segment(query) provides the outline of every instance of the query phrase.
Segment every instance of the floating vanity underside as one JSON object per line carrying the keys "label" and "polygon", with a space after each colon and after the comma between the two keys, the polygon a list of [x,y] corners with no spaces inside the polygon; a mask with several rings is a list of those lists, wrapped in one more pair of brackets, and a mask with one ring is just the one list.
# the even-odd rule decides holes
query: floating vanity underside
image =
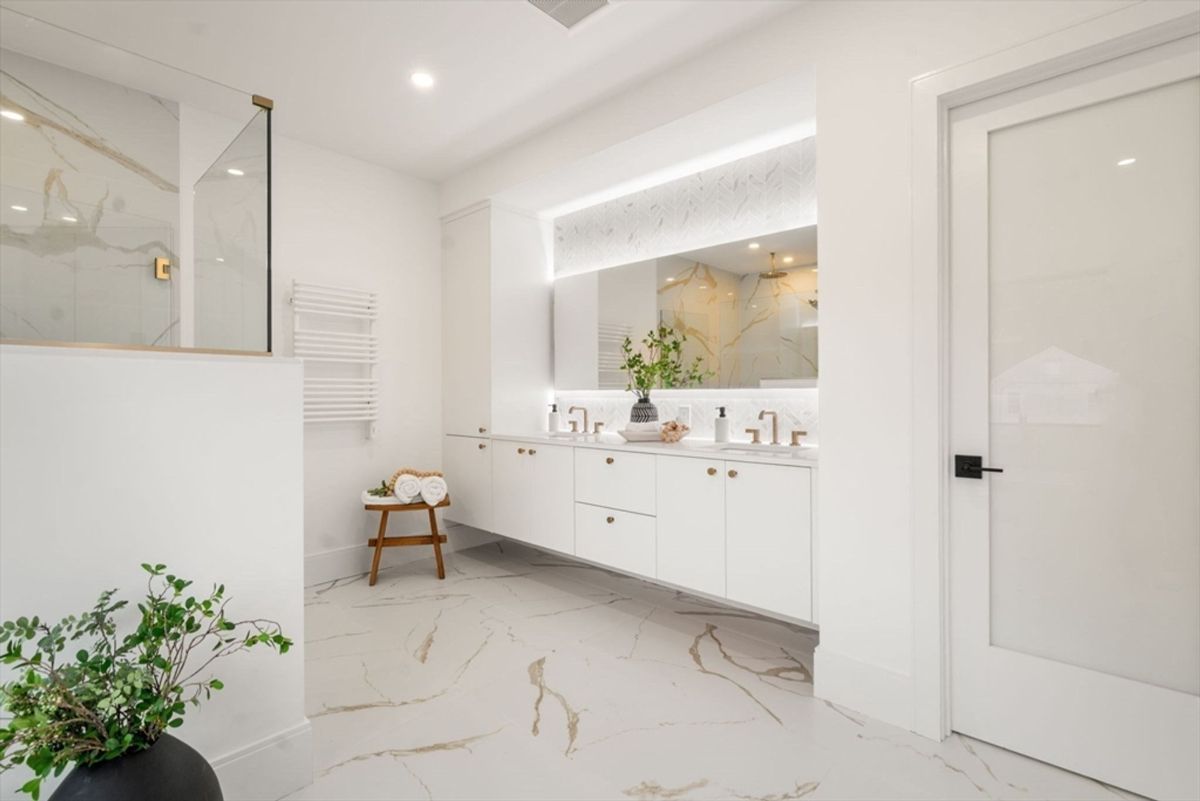
{"label": "floating vanity underside", "polygon": [[454,505],[445,511],[447,519],[621,571],[783,618],[814,625],[818,620],[813,572],[816,458],[723,450],[711,443],[651,443],[611,444],[541,436],[446,437],[445,469],[453,484]]}

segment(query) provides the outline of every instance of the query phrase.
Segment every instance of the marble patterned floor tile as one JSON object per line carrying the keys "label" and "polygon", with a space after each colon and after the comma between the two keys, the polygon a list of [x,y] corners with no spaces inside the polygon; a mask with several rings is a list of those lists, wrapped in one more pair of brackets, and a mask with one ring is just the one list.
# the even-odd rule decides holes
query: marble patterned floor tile
{"label": "marble patterned floor tile", "polygon": [[306,595],[307,708],[314,731],[314,784],[288,797],[293,801],[356,799],[700,799],[1112,799],[1133,797],[1076,775],[956,734],[939,744],[813,697],[812,676],[816,632],[504,541],[447,555],[447,579],[436,580],[430,559],[384,569],[374,588],[362,576],[309,588]]}

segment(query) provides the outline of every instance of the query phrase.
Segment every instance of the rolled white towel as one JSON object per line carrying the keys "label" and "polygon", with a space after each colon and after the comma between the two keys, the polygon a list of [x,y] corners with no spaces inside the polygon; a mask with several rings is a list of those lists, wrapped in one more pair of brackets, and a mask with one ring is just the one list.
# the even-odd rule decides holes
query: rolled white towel
{"label": "rolled white towel", "polygon": [[420,479],[410,474],[405,473],[396,478],[394,489],[394,495],[400,503],[412,503],[422,495],[422,484]]}
{"label": "rolled white towel", "polygon": [[431,506],[435,506],[446,498],[448,492],[448,488],[445,479],[439,476],[431,476],[420,479],[420,495],[422,500],[427,504]]}

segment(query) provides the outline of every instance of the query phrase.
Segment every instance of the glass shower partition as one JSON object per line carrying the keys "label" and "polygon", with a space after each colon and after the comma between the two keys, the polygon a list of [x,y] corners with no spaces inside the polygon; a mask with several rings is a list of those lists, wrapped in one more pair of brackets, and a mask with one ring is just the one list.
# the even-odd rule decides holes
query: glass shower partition
{"label": "glass shower partition", "polygon": [[226,350],[263,353],[270,351],[270,100],[229,87],[47,23],[7,7],[0,7],[0,342]]}
{"label": "glass shower partition", "polygon": [[270,352],[270,139],[270,110],[262,107],[194,186],[194,345],[199,348]]}

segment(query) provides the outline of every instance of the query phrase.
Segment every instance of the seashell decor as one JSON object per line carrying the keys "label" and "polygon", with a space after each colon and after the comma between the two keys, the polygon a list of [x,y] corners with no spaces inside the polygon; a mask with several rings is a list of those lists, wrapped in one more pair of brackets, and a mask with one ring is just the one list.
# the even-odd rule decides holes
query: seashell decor
{"label": "seashell decor", "polygon": [[660,435],[662,441],[668,443],[674,443],[680,441],[691,431],[688,425],[672,420],[663,424]]}

